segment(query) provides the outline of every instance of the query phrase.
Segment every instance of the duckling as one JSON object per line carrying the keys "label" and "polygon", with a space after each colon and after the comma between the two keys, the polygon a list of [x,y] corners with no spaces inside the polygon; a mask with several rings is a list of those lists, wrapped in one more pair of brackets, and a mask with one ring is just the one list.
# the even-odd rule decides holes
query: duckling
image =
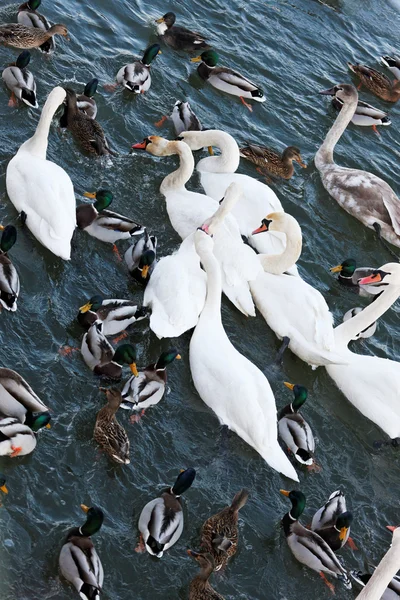
{"label": "duckling", "polygon": [[[41,4],[41,0],[30,0],[22,4],[18,9],[17,21],[22,25],[40,29],[47,32],[51,26],[49,22],[45,16],[37,12],[37,10]],[[38,47],[40,51],[46,54],[52,53],[55,49],[56,45],[54,37],[50,37],[48,40]]]}
{"label": "duckling", "polygon": [[11,92],[11,97],[8,104],[10,106],[17,106],[18,102],[18,99],[33,108],[38,108],[38,105],[36,95],[36,84],[32,73],[26,68],[30,61],[31,56],[29,51],[25,49],[17,58],[16,62],[4,69],[2,73],[2,78],[8,88]]}
{"label": "duckling", "polygon": [[176,50],[188,52],[193,52],[210,48],[210,45],[206,42],[207,38],[198,33],[179,26],[175,26],[176,16],[173,12],[167,12],[164,16],[156,20],[157,26],[157,33],[167,45]]}
{"label": "duckling", "polygon": [[4,494],[8,494],[8,489],[6,485],[6,480],[5,476],[1,473],[0,474],[0,492],[1,490]]}
{"label": "duckling", "polygon": [[72,134],[75,140],[78,142],[82,149],[90,154],[101,156],[109,154],[116,154],[110,148],[102,128],[96,120],[91,118],[85,113],[79,110],[77,103],[77,96],[75,91],[66,87],[66,99],[67,109],[66,118],[67,128]]}
{"label": "duckling", "polygon": [[147,503],[140,514],[138,526],[139,528],[141,541],[137,550],[142,551],[147,550],[148,553],[159,558],[163,557],[164,552],[176,543],[182,534],[184,523],[181,495],[191,487],[196,475],[196,471],[192,467],[180,472],[180,473],[174,485],[163,492],[161,496]]}
{"label": "duckling", "polygon": [[[356,110],[351,120],[354,125],[361,126],[371,126],[374,131],[378,134],[377,125],[387,126],[392,125],[387,113],[369,104],[359,100]],[[339,98],[335,97],[332,100],[332,105],[336,110],[340,111],[343,105],[343,101]]]}
{"label": "duckling", "polygon": [[69,532],[60,552],[59,559],[59,564],[60,570],[64,578],[75,587],[81,599],[86,600],[100,600],[100,593],[103,585],[104,577],[104,571],[99,557],[95,549],[90,537],[96,533],[101,529],[103,523],[104,517],[103,511],[97,506],[89,507],[81,503],[81,508],[87,515],[87,519],[84,525],[74,528]]}
{"label": "duckling", "polygon": [[30,454],[35,449],[37,442],[36,433],[43,427],[50,428],[51,415],[47,412],[32,416],[29,422],[29,426],[20,422],[17,418],[11,417],[7,417],[0,420],[0,456],[8,456],[12,458],[18,456],[22,456]]}
{"label": "duckling", "polygon": [[152,62],[158,54],[161,54],[161,52],[159,44],[153,44],[147,48],[142,59],[126,65],[121,68],[118,72],[116,78],[117,83],[123,86],[130,91],[136,94],[145,93],[151,87],[151,80],[150,67]]}
{"label": "duckling", "polygon": [[10,369],[4,368],[0,368],[0,417],[13,417],[24,423],[26,419],[27,413],[37,413],[48,412],[48,408],[33,390],[24,378],[16,372]]}
{"label": "duckling", "polygon": [[342,491],[339,490],[332,493],[325,504],[314,514],[311,525],[311,529],[320,535],[326,542],[334,552],[343,547],[349,539],[350,533],[350,526],[353,519],[352,513],[347,510],[345,497]]}
{"label": "duckling", "polygon": [[257,165],[264,172],[268,174],[278,176],[286,179],[290,179],[294,173],[293,161],[296,161],[303,169],[308,166],[302,162],[300,151],[297,147],[291,146],[287,147],[281,155],[277,152],[266,147],[252,144],[247,146],[240,148],[240,156]]}
{"label": "duckling", "polygon": [[122,364],[129,364],[132,373],[136,376],[138,375],[136,364],[136,349],[130,344],[123,344],[117,347],[115,351],[104,335],[103,332],[103,323],[97,319],[91,326],[88,331],[83,337],[81,351],[84,361],[95,374],[119,381],[122,377]]}
{"label": "duckling", "polygon": [[397,81],[399,81],[400,79],[400,58],[396,56],[382,56],[381,59],[382,64],[388,68],[394,75]]}
{"label": "duckling", "polygon": [[41,46],[57,34],[64,36],[68,41],[68,30],[63,24],[56,24],[52,26],[47,30],[43,30],[38,28],[28,27],[19,23],[10,23],[6,24],[0,25],[0,45],[23,49],[29,49]]}
{"label": "duckling", "polygon": [[113,251],[118,254],[118,250],[115,244],[116,240],[127,239],[145,232],[145,228],[129,218],[112,211],[107,210],[113,199],[113,193],[109,190],[101,189],[96,192],[85,192],[84,196],[95,200],[94,204],[81,204],[76,209],[77,228],[84,230],[92,236],[105,242],[113,243]]}
{"label": "duckling", "polygon": [[201,569],[200,573],[192,580],[189,590],[189,600],[224,600],[224,598],[212,588],[209,582],[209,579],[215,567],[213,556],[209,553],[199,553],[192,550],[187,550],[188,555],[194,558],[198,562]]}
{"label": "duckling", "polygon": [[[363,338],[368,338],[374,335],[376,331],[377,326],[377,322],[375,321],[368,327],[355,336],[352,340],[357,340]],[[361,307],[354,307],[346,312],[343,316],[342,322],[344,322],[355,316],[360,313],[364,309]]]}
{"label": "duckling", "polygon": [[400,82],[396,80],[392,82],[386,75],[376,70],[365,65],[355,64],[348,63],[349,69],[359,77],[360,81],[358,89],[363,85],[378,97],[386,101],[393,102],[393,103],[398,101],[400,97]]}
{"label": "duckling", "polygon": [[214,569],[217,571],[226,566],[229,559],[236,554],[238,543],[238,514],[240,509],[246,504],[249,494],[247,490],[241,489],[235,496],[230,506],[227,506],[218,513],[206,520],[202,527],[200,544],[202,552],[208,553],[212,556],[214,563]]}
{"label": "duckling", "polygon": [[110,457],[113,461],[119,464],[130,464],[130,459],[129,455],[130,447],[130,443],[125,430],[117,420],[115,415],[122,401],[122,397],[119,390],[114,388],[110,389],[101,389],[106,392],[107,399],[107,403],[97,414],[94,432],[94,439]]}
{"label": "duckling", "polygon": [[[77,105],[78,109],[92,119],[95,119],[97,114],[97,105],[95,100],[93,97],[97,90],[99,80],[96,78],[94,78],[88,82],[85,87],[83,93],[77,96]],[[64,112],[60,119],[60,128],[67,128],[68,124],[68,108],[66,104],[64,106]]]}
{"label": "duckling", "polygon": [[301,385],[284,382],[284,385],[293,391],[294,399],[291,404],[284,407],[278,414],[278,432],[280,437],[287,447],[294,455],[297,461],[303,465],[310,466],[314,464],[315,441],[311,428],[299,412],[300,409],[306,401],[308,393],[307,388]]}
{"label": "duckling", "polygon": [[334,592],[334,585],[326,579],[325,572],[333,577],[342,581],[347,589],[351,589],[351,582],[349,578],[348,573],[329,546],[315,531],[310,531],[297,521],[305,509],[306,499],[302,492],[295,490],[290,492],[285,490],[280,490],[280,493],[289,498],[292,504],[292,509],[282,518],[282,524],[289,548],[296,559],[301,563],[313,570],[318,572],[331,591]]}
{"label": "duckling", "polygon": [[[167,379],[167,366],[172,363],[175,359],[179,360],[182,358],[175,348],[172,348],[161,354],[156,363],[150,364],[143,370],[138,372],[138,377],[132,376],[125,384],[122,391],[123,402],[121,404],[121,408],[138,411],[142,411],[142,416],[148,407],[158,404],[164,395]],[[135,421],[139,419],[131,419]]]}
{"label": "duckling", "polygon": [[329,269],[333,273],[338,273],[338,279],[339,283],[347,287],[352,291],[363,297],[370,297],[381,293],[381,288],[367,285],[359,286],[358,281],[362,278],[370,276],[375,269],[367,267],[361,267],[357,268],[356,260],[352,258],[348,258],[338,265]]}
{"label": "duckling", "polygon": [[111,299],[105,300],[99,295],[95,295],[84,305],[80,307],[77,319],[81,326],[88,330],[91,325],[97,320],[103,321],[103,334],[106,336],[112,336],[117,334],[124,330],[131,325],[147,317],[149,310],[145,307],[139,307],[132,301],[120,299]]}
{"label": "duckling", "polygon": [[159,121],[154,124],[158,127],[161,127],[167,119],[171,119],[173,123],[176,135],[179,136],[184,131],[200,131],[203,129],[200,121],[191,108],[189,102],[185,102],[178,100],[175,103],[170,117],[164,115]]}
{"label": "duckling", "polygon": [[213,50],[207,50],[197,57],[190,60],[193,62],[200,62],[197,72],[202,79],[208,82],[217,89],[232,95],[238,96],[243,104],[252,112],[252,106],[244,101],[246,97],[258,102],[265,102],[266,99],[261,89],[242,75],[226,67],[216,67],[220,56]]}
{"label": "duckling", "polygon": [[135,280],[145,286],[150,278],[156,263],[156,257],[157,237],[149,235],[147,230],[145,230],[145,234],[143,238],[138,241],[135,245],[129,247],[125,253],[124,258],[130,273]]}
{"label": "duckling", "polygon": [[17,237],[17,232],[15,227],[11,225],[5,226],[7,227],[0,226],[3,231],[0,243],[0,305],[9,311],[14,312],[17,310],[17,301],[20,290],[20,283],[18,274],[7,253],[15,244]]}

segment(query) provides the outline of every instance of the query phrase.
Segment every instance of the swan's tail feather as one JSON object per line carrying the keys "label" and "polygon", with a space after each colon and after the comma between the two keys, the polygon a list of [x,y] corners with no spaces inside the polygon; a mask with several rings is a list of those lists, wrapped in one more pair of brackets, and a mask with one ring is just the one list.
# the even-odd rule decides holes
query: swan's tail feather
{"label": "swan's tail feather", "polygon": [[283,475],[299,483],[299,479],[296,471],[294,467],[291,463],[278,443],[274,448],[269,447],[259,452],[260,454],[268,464],[269,466]]}
{"label": "swan's tail feather", "polygon": [[223,291],[230,301],[234,304],[236,308],[246,316],[251,316],[255,317],[255,309],[253,301],[248,286],[242,285],[237,286],[233,287],[227,285],[223,285]]}

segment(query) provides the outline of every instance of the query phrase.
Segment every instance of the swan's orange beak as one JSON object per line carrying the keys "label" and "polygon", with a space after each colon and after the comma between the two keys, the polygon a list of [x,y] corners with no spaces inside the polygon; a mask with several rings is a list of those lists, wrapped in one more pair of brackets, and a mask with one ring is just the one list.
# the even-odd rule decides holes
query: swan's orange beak
{"label": "swan's orange beak", "polygon": [[143,140],[143,142],[138,142],[140,143],[133,144],[131,148],[134,149],[140,149],[145,150],[146,148],[146,140]]}
{"label": "swan's orange beak", "polygon": [[397,528],[398,527],[394,526],[387,525],[386,528],[393,533]]}
{"label": "swan's orange beak", "polygon": [[252,234],[253,235],[263,232],[268,231],[268,228],[266,224],[264,223],[262,223],[261,226],[253,231]]}
{"label": "swan's orange beak", "polygon": [[380,282],[382,279],[380,273],[374,273],[376,274],[372,274],[369,276],[359,279],[358,282],[359,285],[363,285]]}

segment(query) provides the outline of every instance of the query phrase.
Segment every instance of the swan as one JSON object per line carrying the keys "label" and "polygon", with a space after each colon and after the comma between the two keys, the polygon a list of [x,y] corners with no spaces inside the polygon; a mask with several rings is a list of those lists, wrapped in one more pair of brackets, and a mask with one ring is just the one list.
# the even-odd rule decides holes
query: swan
{"label": "swan", "polygon": [[222,424],[226,425],[257,451],[272,468],[297,482],[298,477],[294,468],[280,446],[277,439],[277,416],[274,396],[267,378],[257,367],[235,349],[226,334],[221,321],[221,272],[217,261],[213,253],[213,240],[205,231],[198,229],[194,236],[196,250],[207,275],[207,296],[205,305],[191,339],[189,350],[190,368],[195,387],[200,397],[215,413]]}
{"label": "swan", "polygon": [[[184,131],[178,139],[183,139],[193,151],[206,147],[217,146],[222,153],[218,156],[211,156],[201,159],[197,165],[197,170],[200,174],[201,183],[207,195],[218,201],[223,197],[226,189],[231,182],[238,182],[244,189],[244,199],[238,203],[232,212],[238,223],[241,234],[247,237],[250,245],[260,253],[271,254],[282,252],[285,247],[285,236],[278,232],[275,232],[269,236],[253,236],[252,231],[265,215],[271,212],[284,211],[281,203],[273,190],[263,183],[247,175],[235,173],[239,166],[240,154],[238,145],[232,136],[225,132],[218,130]],[[291,274],[298,275],[297,268],[295,265],[291,270]]]}
{"label": "swan", "polygon": [[[178,154],[180,161],[179,168],[165,177],[161,184],[160,191],[165,196],[167,211],[172,225],[182,239],[186,238],[211,217],[216,211],[219,205],[217,201],[208,196],[186,190],[185,185],[193,173],[194,161],[192,153],[188,145],[181,141],[169,141],[157,136],[150,136],[141,143],[133,145],[133,148],[145,150],[154,156],[167,156]],[[232,303],[246,316],[255,316],[255,310],[249,287],[249,281],[256,278],[261,269],[255,252],[243,243],[237,222],[232,215],[227,215],[226,219],[215,235],[214,252],[221,266],[223,291]]]}
{"label": "swan", "polygon": [[289,267],[295,264],[301,253],[302,247],[302,231],[295,218],[285,212],[276,212],[268,215],[253,233],[268,237],[270,230],[282,232],[286,237],[286,248],[281,254],[269,255],[259,254],[258,258],[263,270],[254,281],[250,281],[250,289],[256,306],[278,338],[284,340],[280,354],[287,347],[300,358],[314,368],[318,366],[344,361],[335,350],[333,319],[326,302],[321,293],[299,277],[286,274]]}
{"label": "swan", "polygon": [[359,285],[374,285],[379,287],[381,294],[369,305],[357,315],[341,324],[334,329],[335,349],[342,354],[346,364],[338,365],[326,365],[327,372],[336,385],[354,406],[366,417],[375,423],[392,439],[400,437],[400,362],[378,357],[356,354],[350,351],[347,347],[350,341],[383,315],[400,296],[400,264],[394,263],[389,263],[373,271],[371,275],[359,280]]}
{"label": "swan", "polygon": [[356,600],[378,600],[383,599],[396,598],[397,596],[395,592],[391,595],[386,590],[392,579],[397,573],[400,567],[400,528],[396,527],[393,531],[392,545],[383,558],[366,585],[358,596]]}
{"label": "swan", "polygon": [[65,171],[58,165],[46,159],[49,130],[52,118],[59,105],[66,99],[66,91],[60,87],[56,87],[50,93],[43,108],[38,126],[34,135],[20,146],[18,151],[8,164],[6,175],[6,185],[9,198],[19,212],[26,214],[26,224],[38,241],[56,255],[66,260],[70,260],[71,248],[71,240],[76,224],[75,197],[72,181]]}
{"label": "swan", "polygon": [[371,173],[357,169],[341,167],[334,162],[333,153],[335,146],[351,120],[357,107],[358,95],[356,88],[349,84],[339,84],[321,93],[327,95],[331,95],[343,102],[343,107],[315,156],[315,165],[320,173],[323,186],[344,210],[356,218],[369,228],[374,229],[386,240],[396,246],[400,247],[400,201],[390,186],[382,179]]}

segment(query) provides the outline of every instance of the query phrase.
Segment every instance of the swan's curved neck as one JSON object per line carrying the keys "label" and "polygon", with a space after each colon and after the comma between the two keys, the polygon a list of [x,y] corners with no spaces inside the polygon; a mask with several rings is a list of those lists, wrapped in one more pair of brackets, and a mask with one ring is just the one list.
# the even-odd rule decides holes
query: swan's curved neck
{"label": "swan's curved neck", "polygon": [[221,302],[222,284],[220,267],[217,260],[212,252],[208,252],[201,256],[201,262],[207,274],[207,292],[206,301],[200,317],[204,316],[218,320],[221,324]]}
{"label": "swan's curved neck", "polygon": [[399,544],[394,542],[392,546],[381,561],[370,579],[362,591],[357,597],[357,600],[380,600],[391,580],[396,574],[400,567],[400,559]]}
{"label": "swan's curved neck", "polygon": [[177,142],[170,142],[168,148],[173,150],[172,154],[178,154],[180,162],[179,168],[166,176],[162,182],[160,188],[161,193],[165,195],[167,192],[185,189],[185,185],[192,175],[194,168],[194,160],[192,152],[187,144],[183,142],[175,141]]}
{"label": "swan's curved neck", "polygon": [[34,135],[23,144],[20,148],[42,159],[46,159],[46,155],[48,143],[48,137],[52,119],[60,103],[59,100],[53,97],[49,96],[42,110],[40,119]]}
{"label": "swan's curved neck", "polygon": [[[259,254],[259,259],[264,270],[265,271],[273,274],[280,275],[284,273],[294,265],[295,265],[301,254],[302,250],[302,236],[300,226],[297,224],[293,224],[289,227],[285,228],[286,240],[286,246],[283,252],[279,254],[268,255],[264,254]],[[259,234],[263,236],[268,234]]]}
{"label": "swan's curved neck", "polygon": [[333,156],[333,152],[336,145],[352,118],[357,107],[358,101],[358,96],[356,96],[348,102],[344,102],[339,114],[330,130],[329,131],[323,143],[317,152],[315,158],[315,164],[317,168],[320,169],[327,165],[334,164]]}
{"label": "swan's curved neck", "polygon": [[197,170],[204,172],[221,173],[233,173],[239,168],[240,157],[238,145],[232,136],[221,131],[215,130],[208,130],[201,132],[201,140],[205,147],[214,146],[220,149],[221,154],[217,156],[211,156],[201,159],[197,166]]}

